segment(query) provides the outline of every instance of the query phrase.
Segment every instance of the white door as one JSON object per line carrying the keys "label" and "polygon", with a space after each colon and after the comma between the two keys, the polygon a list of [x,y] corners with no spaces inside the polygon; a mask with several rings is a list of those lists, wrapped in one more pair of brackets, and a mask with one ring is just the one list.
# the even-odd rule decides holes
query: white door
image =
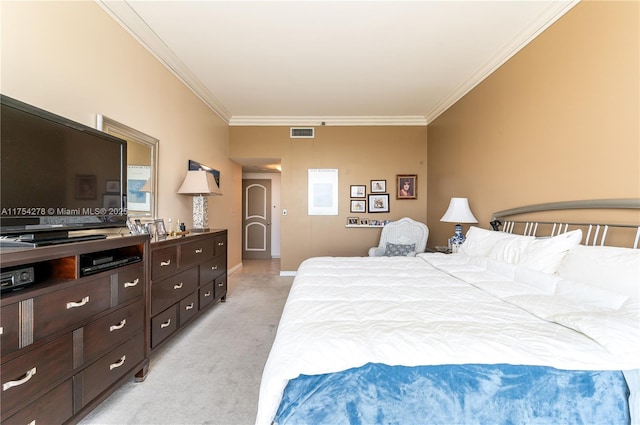
{"label": "white door", "polygon": [[243,258],[252,259],[271,259],[271,180],[265,179],[243,179]]}

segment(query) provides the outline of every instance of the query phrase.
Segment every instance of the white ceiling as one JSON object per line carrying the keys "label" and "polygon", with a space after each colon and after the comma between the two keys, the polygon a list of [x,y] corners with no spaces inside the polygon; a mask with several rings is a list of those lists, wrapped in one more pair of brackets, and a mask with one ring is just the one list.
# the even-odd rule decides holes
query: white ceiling
{"label": "white ceiling", "polygon": [[213,1],[96,1],[187,85],[229,125],[342,125],[424,125],[428,124],[571,8],[577,1]]}

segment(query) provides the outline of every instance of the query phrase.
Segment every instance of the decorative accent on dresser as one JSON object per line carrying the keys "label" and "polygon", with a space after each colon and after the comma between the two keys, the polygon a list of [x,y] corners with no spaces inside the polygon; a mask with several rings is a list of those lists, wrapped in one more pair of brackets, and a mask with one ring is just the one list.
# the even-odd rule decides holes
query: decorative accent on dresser
{"label": "decorative accent on dresser", "polygon": [[3,275],[10,270],[29,270],[32,282],[18,290],[3,291],[0,301],[1,375],[0,412],[3,423],[61,423],[78,421],[122,384],[134,376],[141,380],[145,378],[149,362],[145,334],[145,255],[149,240],[148,236],[111,237],[103,240],[82,242],[36,248],[3,250],[0,263]]}
{"label": "decorative accent on dresser", "polygon": [[150,268],[150,309],[149,313],[150,335],[148,346],[152,351],[169,340],[176,332],[182,329],[194,318],[217,301],[225,302],[227,290],[227,230],[212,230],[211,231],[180,236],[170,237],[164,240],[151,243]]}

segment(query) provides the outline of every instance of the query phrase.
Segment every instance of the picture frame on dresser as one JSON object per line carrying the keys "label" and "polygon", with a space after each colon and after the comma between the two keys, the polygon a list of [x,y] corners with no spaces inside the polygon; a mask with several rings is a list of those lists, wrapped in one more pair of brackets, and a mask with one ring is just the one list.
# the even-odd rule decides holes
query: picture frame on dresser
{"label": "picture frame on dresser", "polygon": [[157,240],[162,240],[167,238],[167,232],[164,221],[163,219],[155,219],[154,221],[155,235]]}

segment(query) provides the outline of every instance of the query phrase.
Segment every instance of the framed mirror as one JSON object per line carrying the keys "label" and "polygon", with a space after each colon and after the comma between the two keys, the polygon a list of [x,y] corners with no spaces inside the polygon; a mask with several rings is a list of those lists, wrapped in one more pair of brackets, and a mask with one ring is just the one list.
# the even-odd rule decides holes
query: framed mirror
{"label": "framed mirror", "polygon": [[97,117],[97,129],[123,139],[127,141],[127,207],[129,216],[143,218],[156,218],[157,192],[158,144],[159,140],[132,128],[100,114]]}

